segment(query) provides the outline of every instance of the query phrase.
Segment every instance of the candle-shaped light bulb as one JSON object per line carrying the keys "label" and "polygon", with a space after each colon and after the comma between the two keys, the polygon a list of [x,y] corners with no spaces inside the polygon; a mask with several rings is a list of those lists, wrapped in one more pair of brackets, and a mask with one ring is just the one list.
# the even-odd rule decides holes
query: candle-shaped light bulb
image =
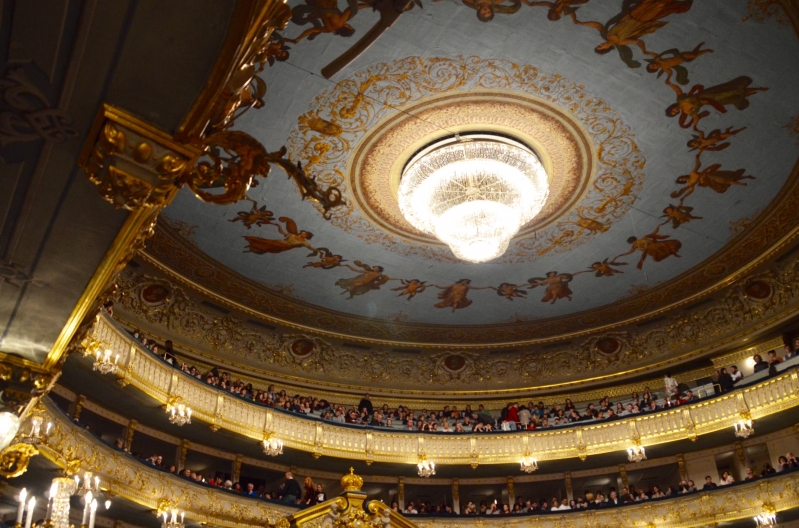
{"label": "candle-shaped light bulb", "polygon": [[58,491],[58,484],[55,482],[53,482],[49,491],[48,504],[45,520],[51,519],[52,514],[52,510],[54,499]]}
{"label": "candle-shaped light bulb", "polygon": [[110,509],[112,502],[111,504],[111,500],[106,500],[104,504],[106,510]]}
{"label": "candle-shaped light bulb", "polygon": [[185,515],[185,512],[181,512],[181,519],[180,523],[183,524],[184,519]]}
{"label": "candle-shaped light bulb", "polygon": [[115,363],[116,366],[118,364],[119,354],[116,354],[114,363]]}
{"label": "candle-shaped light bulb", "polygon": [[99,486],[100,480],[99,476],[95,476],[95,489],[99,489]]}
{"label": "candle-shaped light bulb", "polygon": [[85,498],[85,505],[83,513],[82,521],[81,526],[85,528],[88,524],[90,506],[93,499],[93,495],[91,491],[87,491]]}
{"label": "candle-shaped light bulb", "polygon": [[89,528],[94,528],[96,517],[96,512],[98,504],[96,499],[91,501],[90,507],[90,511]]}
{"label": "candle-shaped light bulb", "polygon": [[31,496],[27,503],[28,505],[27,509],[28,513],[26,517],[25,524],[25,528],[31,528],[33,513],[35,508],[36,500],[34,496]]}
{"label": "candle-shaped light bulb", "polygon": [[21,526],[23,519],[23,514],[25,507],[26,503],[27,491],[25,487],[20,491],[19,498],[19,505],[17,515],[16,524]]}
{"label": "candle-shaped light bulb", "polygon": [[48,422],[46,427],[46,431],[45,435],[48,436],[49,436],[51,430],[53,425],[52,422]]}
{"label": "candle-shaped light bulb", "polygon": [[80,477],[77,475],[75,475],[74,478],[76,485],[76,487],[79,487],[80,485]]}
{"label": "candle-shaped light bulb", "polygon": [[191,408],[187,408],[187,414],[189,419],[190,419],[192,414],[192,410]]}

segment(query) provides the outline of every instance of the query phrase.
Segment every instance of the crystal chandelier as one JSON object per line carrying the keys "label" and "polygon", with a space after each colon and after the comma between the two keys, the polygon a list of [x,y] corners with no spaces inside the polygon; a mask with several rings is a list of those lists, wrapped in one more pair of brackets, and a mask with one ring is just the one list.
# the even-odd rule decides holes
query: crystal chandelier
{"label": "crystal chandelier", "polygon": [[646,457],[644,446],[639,445],[635,445],[627,449],[628,455],[628,460],[631,462],[640,462],[648,457]]}
{"label": "crystal chandelier", "polygon": [[115,374],[118,370],[118,365],[119,353],[114,357],[113,361],[111,360],[112,350],[108,349],[101,353],[99,349],[96,352],[96,359],[93,365],[93,370],[98,371],[102,374]]}
{"label": "crystal chandelier", "polygon": [[742,419],[734,424],[735,436],[741,438],[745,439],[754,434],[753,424],[752,420],[746,419]]}
{"label": "crystal chandelier", "polygon": [[72,478],[66,477],[55,477],[52,482],[50,492],[48,512],[47,518],[49,519],[53,528],[70,528],[70,498],[75,492],[77,488],[77,484]]}
{"label": "crystal chandelier", "polygon": [[537,462],[535,458],[528,454],[523,457],[520,462],[520,469],[526,473],[531,473],[538,470],[538,466]]}
{"label": "crystal chandelier", "polygon": [[279,439],[269,436],[263,440],[263,447],[264,453],[268,456],[277,456],[283,454],[283,441]]}
{"label": "crystal chandelier", "polygon": [[494,134],[467,134],[443,139],[427,147],[412,158],[403,171],[398,193],[400,210],[410,224],[446,243],[459,259],[477,263],[489,261],[502,255],[519,229],[535,217],[542,209],[549,193],[548,177],[543,166],[533,151],[519,142]]}
{"label": "crystal chandelier", "polygon": [[435,463],[426,459],[423,455],[417,465],[418,469],[418,475],[424,478],[428,478],[435,474]]}
{"label": "crystal chandelier", "polygon": [[170,510],[172,511],[165,511],[162,513],[163,519],[161,526],[163,528],[184,528],[184,520],[185,512],[181,510],[175,509]]}
{"label": "crystal chandelier", "polygon": [[192,423],[191,422],[192,409],[185,404],[180,398],[176,398],[166,405],[166,413],[169,414],[169,421],[174,424],[180,426]]}

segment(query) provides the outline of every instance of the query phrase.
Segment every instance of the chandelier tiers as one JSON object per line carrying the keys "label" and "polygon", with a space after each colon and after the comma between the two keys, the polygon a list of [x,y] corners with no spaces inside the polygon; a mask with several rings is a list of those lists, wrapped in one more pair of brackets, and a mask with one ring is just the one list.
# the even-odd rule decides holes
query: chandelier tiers
{"label": "chandelier tiers", "polygon": [[173,424],[180,426],[191,424],[192,409],[185,404],[181,398],[177,397],[172,399],[166,406],[166,411],[169,416],[169,421]]}
{"label": "chandelier tiers", "polygon": [[262,442],[264,453],[268,456],[277,456],[283,454],[283,441],[269,434]]}
{"label": "chandelier tiers", "polygon": [[457,258],[476,263],[489,261],[502,255],[517,232],[541,211],[549,194],[548,176],[536,153],[521,143],[496,134],[473,133],[460,136],[449,137],[436,142],[415,155],[403,171],[398,193],[400,211],[412,226],[437,238],[448,245]]}
{"label": "chandelier tiers", "polygon": [[758,515],[753,518],[755,522],[757,527],[777,527],[777,520],[776,513],[773,509],[769,511],[765,511]]}
{"label": "chandelier tiers", "polygon": [[423,455],[417,465],[418,469],[418,475],[424,478],[428,478],[435,474],[435,463],[427,460]]}

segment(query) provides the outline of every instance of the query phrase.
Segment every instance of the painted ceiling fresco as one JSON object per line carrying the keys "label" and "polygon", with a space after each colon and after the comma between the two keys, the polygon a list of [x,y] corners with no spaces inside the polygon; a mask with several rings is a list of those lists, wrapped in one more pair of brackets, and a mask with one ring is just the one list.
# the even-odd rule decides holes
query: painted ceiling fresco
{"label": "painted ceiling fresco", "polygon": [[[577,313],[639,295],[698,266],[733,242],[765,211],[790,179],[799,153],[798,38],[775,2],[664,0],[415,0],[399,7],[397,0],[306,0],[292,3],[292,21],[274,40],[262,79],[268,87],[265,108],[245,114],[235,125],[271,148],[286,144],[290,155],[324,183],[340,186],[348,202],[328,219],[277,173],[250,190],[247,200],[232,206],[209,208],[184,191],[163,214],[163,221],[215,261],[287,297],[333,311],[387,321],[448,325],[468,325],[531,321]],[[411,229],[397,213],[390,176],[417,139],[477,128],[512,130],[539,143],[551,160],[553,192],[547,215],[525,227],[502,258],[481,265],[458,261],[446,247]],[[361,37],[374,42],[360,50]]]}

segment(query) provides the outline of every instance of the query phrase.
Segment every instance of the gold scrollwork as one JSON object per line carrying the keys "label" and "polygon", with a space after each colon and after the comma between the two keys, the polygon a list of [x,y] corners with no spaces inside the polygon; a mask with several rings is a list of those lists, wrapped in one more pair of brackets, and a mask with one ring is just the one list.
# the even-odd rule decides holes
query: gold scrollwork
{"label": "gold scrollwork", "polygon": [[[286,157],[286,147],[274,153],[267,152],[263,145],[247,133],[240,131],[223,131],[215,133],[206,138],[203,158],[186,177],[185,182],[190,189],[205,202],[219,204],[231,204],[243,199],[251,186],[257,185],[256,177],[268,177],[272,163],[283,169],[290,178],[294,179],[300,189],[302,199],[310,198],[322,206],[325,218],[330,219],[330,209],[346,204],[340,191],[335,185],[322,190],[315,177],[306,175],[300,163],[295,164]],[[208,192],[208,189],[224,188],[222,193]]]}
{"label": "gold scrollwork", "polygon": [[0,455],[0,475],[6,478],[15,478],[25,473],[32,457],[38,455],[39,451],[32,445],[24,443],[17,443],[6,448]]}

